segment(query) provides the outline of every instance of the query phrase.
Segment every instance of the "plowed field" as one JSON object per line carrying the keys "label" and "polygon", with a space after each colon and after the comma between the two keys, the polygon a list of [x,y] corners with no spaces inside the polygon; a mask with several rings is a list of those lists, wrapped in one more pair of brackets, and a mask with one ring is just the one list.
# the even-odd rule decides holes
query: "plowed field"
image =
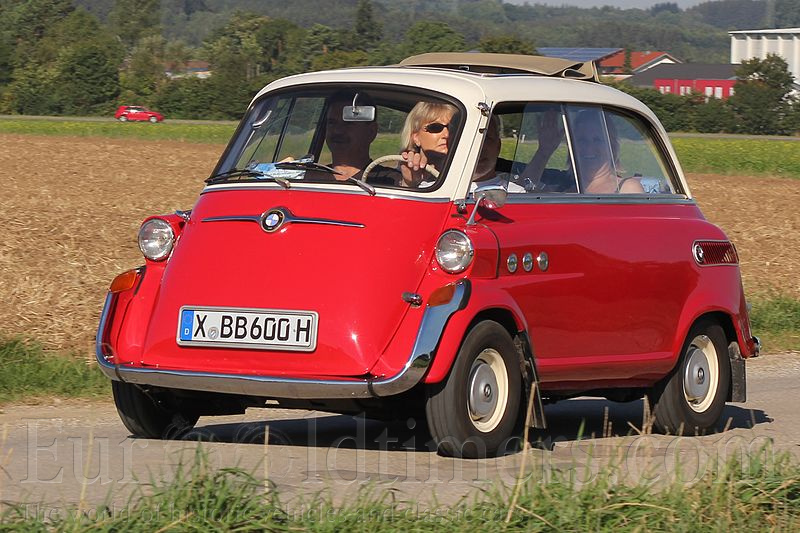
{"label": "plowed field", "polygon": [[[217,145],[96,138],[82,138],[0,135],[0,298],[0,333],[41,340],[47,348],[73,350],[89,355],[101,307],[110,280],[118,273],[143,263],[135,238],[139,225],[145,216],[191,208],[223,148]],[[800,299],[800,180],[766,177],[731,177],[715,175],[688,175],[691,188],[706,216],[725,230],[738,247],[746,290],[749,296],[778,292]]]}

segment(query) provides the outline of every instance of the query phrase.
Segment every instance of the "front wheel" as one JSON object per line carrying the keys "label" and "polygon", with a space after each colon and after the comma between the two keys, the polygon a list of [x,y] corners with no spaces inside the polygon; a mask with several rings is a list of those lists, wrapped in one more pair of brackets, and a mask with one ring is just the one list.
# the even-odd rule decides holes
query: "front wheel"
{"label": "front wheel", "polygon": [[152,123],[156,123],[158,121],[156,117],[152,116],[149,118],[149,122]]}
{"label": "front wheel", "polygon": [[140,388],[131,384],[112,380],[112,390],[115,403],[118,413],[124,425],[134,436],[152,439],[165,439],[178,437],[192,429],[197,422],[199,416],[188,411],[177,408],[168,400],[172,399],[168,392],[162,390],[161,395],[166,397],[160,398],[154,394],[147,394]]}
{"label": "front wheel", "polygon": [[676,369],[660,383],[656,386],[651,395],[654,427],[660,432],[676,434],[699,434],[713,428],[720,421],[730,386],[731,379],[730,366],[727,354],[727,343],[725,333],[720,325],[711,321],[700,321],[691,328],[683,347],[680,361]]}
{"label": "front wheel", "polygon": [[516,348],[510,335],[500,324],[492,321],[484,321],[475,326],[467,335],[447,377],[443,382],[430,386],[426,408],[428,427],[442,455],[470,458],[493,456],[506,451],[518,427],[522,389],[522,381]]}

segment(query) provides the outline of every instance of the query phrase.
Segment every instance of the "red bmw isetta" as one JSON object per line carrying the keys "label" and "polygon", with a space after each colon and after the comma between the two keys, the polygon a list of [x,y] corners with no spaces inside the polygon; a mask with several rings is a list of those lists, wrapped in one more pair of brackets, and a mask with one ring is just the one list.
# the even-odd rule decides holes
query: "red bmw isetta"
{"label": "red bmw isetta", "polygon": [[745,359],[758,354],[758,340],[751,334],[735,247],[718,227],[706,221],[691,194],[665,132],[652,112],[636,99],[600,83],[593,65],[548,58],[484,54],[423,54],[391,66],[337,70],[292,76],[270,84],[256,95],[192,210],[145,219],[137,238],[146,263],[113,279],[101,317],[96,346],[97,362],[113,383],[114,400],[123,423],[136,437],[163,438],[188,430],[204,415],[231,414],[268,404],[387,418],[424,416],[440,453],[466,457],[492,456],[516,447],[529,400],[534,408],[529,423],[545,428],[542,403],[587,394],[618,400],[649,398],[656,430],[693,435],[714,428],[727,401],[745,401]]}

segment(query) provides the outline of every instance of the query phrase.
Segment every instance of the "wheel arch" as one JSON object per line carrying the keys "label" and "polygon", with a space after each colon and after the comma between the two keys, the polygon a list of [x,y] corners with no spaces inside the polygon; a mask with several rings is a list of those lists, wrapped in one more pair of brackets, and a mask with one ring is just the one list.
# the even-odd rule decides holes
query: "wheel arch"
{"label": "wheel arch", "polygon": [[488,319],[497,322],[507,330],[512,338],[516,338],[520,332],[525,332],[528,328],[522,312],[516,303],[507,293],[493,289],[490,285],[481,283],[472,283],[470,300],[466,308],[454,314],[448,323],[442,335],[434,356],[431,366],[423,380],[427,383],[437,383],[446,378],[466,336],[477,323]]}
{"label": "wheel arch", "polygon": [[[456,358],[466,337],[475,326],[485,321],[492,321],[497,323],[507,331],[515,345],[519,361],[519,369],[523,382],[523,400],[527,400],[532,389],[535,393],[535,405],[533,410],[532,423],[533,427],[546,428],[540,390],[538,384],[538,374],[534,354],[533,345],[528,332],[527,324],[520,310],[512,300],[504,305],[487,306],[469,314],[461,312],[458,320],[450,322],[438,348],[431,367],[424,380],[428,384],[439,383],[448,377]],[[465,311],[471,310],[469,305]]]}
{"label": "wheel arch", "polygon": [[[731,374],[731,382],[726,395],[726,401],[737,401],[741,402],[745,401],[746,396],[744,359],[741,356],[741,352],[739,348],[739,337],[737,329],[734,324],[734,319],[729,313],[719,310],[713,310],[700,315],[690,324],[687,334],[697,324],[703,321],[708,321],[718,324],[722,329],[725,336],[728,348],[727,355],[727,361],[729,365]],[[676,362],[676,367],[680,362],[680,356]]]}

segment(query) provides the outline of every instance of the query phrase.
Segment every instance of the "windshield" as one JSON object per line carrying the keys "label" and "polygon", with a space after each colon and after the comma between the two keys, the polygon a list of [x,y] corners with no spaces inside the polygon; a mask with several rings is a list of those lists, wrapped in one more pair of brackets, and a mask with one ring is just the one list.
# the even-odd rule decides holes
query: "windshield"
{"label": "windshield", "polygon": [[[365,85],[361,86],[311,88],[305,87],[266,95],[252,105],[209,183],[228,181],[268,181],[278,179],[284,182],[364,182],[378,188],[416,188],[422,191],[435,190],[444,179],[458,137],[463,112],[455,102],[428,93],[405,88]],[[425,169],[416,169],[404,162],[410,158],[426,164]]]}

